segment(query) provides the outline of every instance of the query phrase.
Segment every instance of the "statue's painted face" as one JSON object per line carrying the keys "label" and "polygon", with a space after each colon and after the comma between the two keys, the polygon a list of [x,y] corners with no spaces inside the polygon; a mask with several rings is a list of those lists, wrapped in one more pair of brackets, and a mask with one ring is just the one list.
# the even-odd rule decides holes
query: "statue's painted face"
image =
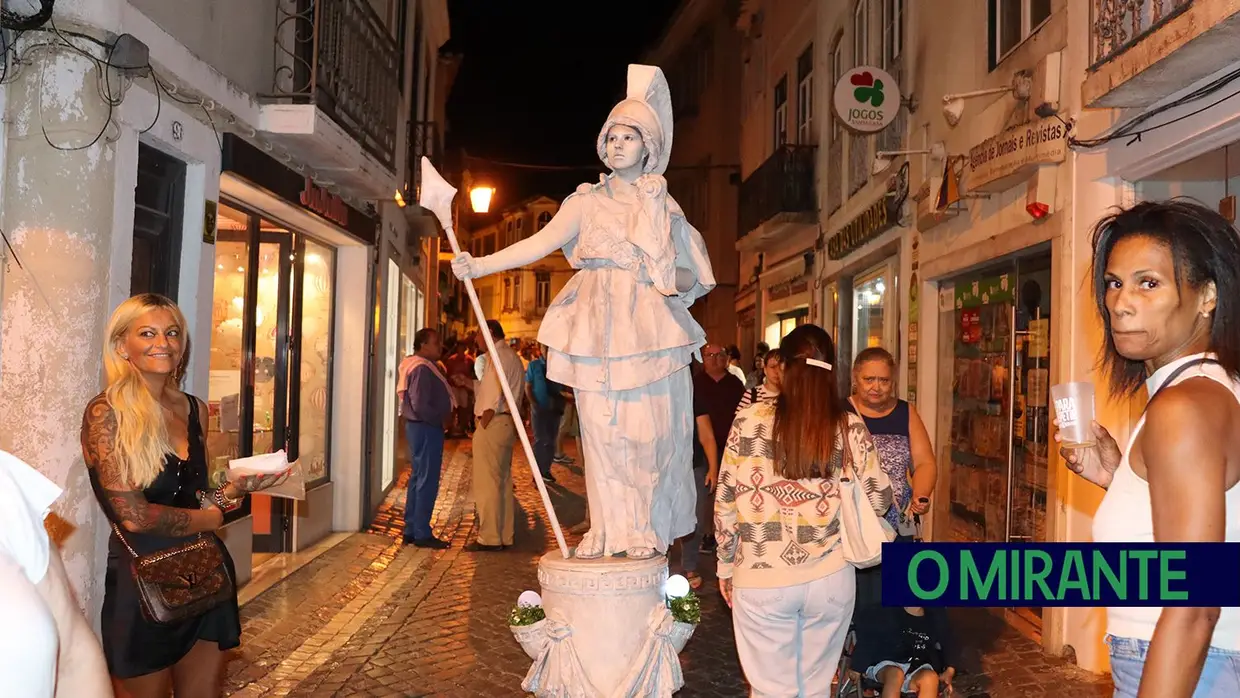
{"label": "statue's painted face", "polygon": [[647,154],[646,149],[640,134],[636,129],[629,126],[617,124],[611,127],[608,133],[606,145],[609,163],[612,169],[616,171],[630,170],[635,167],[640,170]]}

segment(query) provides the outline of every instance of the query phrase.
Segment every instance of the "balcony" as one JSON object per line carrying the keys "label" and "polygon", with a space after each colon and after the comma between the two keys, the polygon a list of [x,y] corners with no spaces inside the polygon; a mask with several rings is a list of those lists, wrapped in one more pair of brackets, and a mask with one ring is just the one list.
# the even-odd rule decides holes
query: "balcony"
{"label": "balcony", "polygon": [[397,187],[395,171],[402,56],[396,38],[366,0],[278,0],[275,39],[276,65],[274,91],[262,97],[266,100],[259,115],[259,129],[278,143],[303,156],[307,166],[368,198],[390,198]]}
{"label": "balcony", "polygon": [[1091,0],[1090,31],[1090,67],[1082,89],[1082,100],[1087,107],[1147,107],[1240,60],[1240,43],[1233,38],[1240,29],[1240,6],[1229,0]]}
{"label": "balcony", "polygon": [[790,225],[807,224],[817,225],[817,205],[815,187],[816,146],[786,145],[779,148],[740,185],[738,231],[741,239],[749,238],[757,242],[779,235]]}

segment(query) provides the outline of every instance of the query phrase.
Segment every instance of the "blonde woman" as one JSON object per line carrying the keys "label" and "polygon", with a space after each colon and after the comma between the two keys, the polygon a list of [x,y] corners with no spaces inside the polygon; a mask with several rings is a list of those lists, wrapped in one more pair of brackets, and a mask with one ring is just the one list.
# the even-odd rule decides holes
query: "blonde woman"
{"label": "blonde woman", "polygon": [[779,349],[784,377],[781,394],[775,400],[754,402],[735,417],[723,458],[716,494],[715,521],[720,592],[731,608],[738,655],[754,698],[773,696],[828,696],[853,613],[856,589],[855,570],[844,558],[840,542],[840,479],[846,477],[862,488],[873,511],[881,517],[892,504],[891,485],[862,419],[844,409],[833,367],[835,348],[829,333],[816,325],[801,325],[784,338]]}
{"label": "blonde woman", "polygon": [[[107,517],[139,556],[170,548],[201,532],[213,532],[222,525],[225,511],[239,507],[245,493],[276,485],[284,476],[253,477],[208,491],[208,460],[204,442],[205,404],[178,389],[190,348],[184,315],[171,300],[152,293],[126,299],[114,312],[106,330],[104,352],[107,388],[86,407],[81,433],[83,451],[93,489]],[[177,698],[218,697],[224,650],[238,646],[241,631],[236,596],[196,616],[169,624],[157,624],[145,618],[132,571],[132,556],[114,530],[110,540],[101,624],[104,652],[117,698],[167,698],[170,689]],[[224,552],[228,573],[236,580],[232,562]]]}

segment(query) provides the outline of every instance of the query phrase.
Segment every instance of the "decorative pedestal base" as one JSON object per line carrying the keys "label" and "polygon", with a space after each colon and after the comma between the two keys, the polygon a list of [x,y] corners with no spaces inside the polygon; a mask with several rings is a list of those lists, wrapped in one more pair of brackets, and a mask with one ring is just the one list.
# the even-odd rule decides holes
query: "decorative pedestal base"
{"label": "decorative pedestal base", "polygon": [[546,619],[532,626],[512,630],[534,662],[521,687],[541,698],[667,698],[684,685],[678,655],[696,626],[675,622],[666,606],[663,585],[668,576],[666,556],[643,560],[610,557],[594,560],[563,559],[558,551],[546,554],[539,564],[539,576]]}

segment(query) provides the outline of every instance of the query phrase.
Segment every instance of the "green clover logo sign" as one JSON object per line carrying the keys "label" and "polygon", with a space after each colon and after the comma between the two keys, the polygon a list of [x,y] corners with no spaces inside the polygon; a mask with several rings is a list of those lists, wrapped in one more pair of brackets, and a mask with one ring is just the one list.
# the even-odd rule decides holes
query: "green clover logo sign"
{"label": "green clover logo sign", "polygon": [[868,70],[851,76],[850,81],[852,85],[856,86],[853,92],[855,99],[861,103],[869,103],[875,108],[881,107],[885,99],[883,81],[875,79]]}

